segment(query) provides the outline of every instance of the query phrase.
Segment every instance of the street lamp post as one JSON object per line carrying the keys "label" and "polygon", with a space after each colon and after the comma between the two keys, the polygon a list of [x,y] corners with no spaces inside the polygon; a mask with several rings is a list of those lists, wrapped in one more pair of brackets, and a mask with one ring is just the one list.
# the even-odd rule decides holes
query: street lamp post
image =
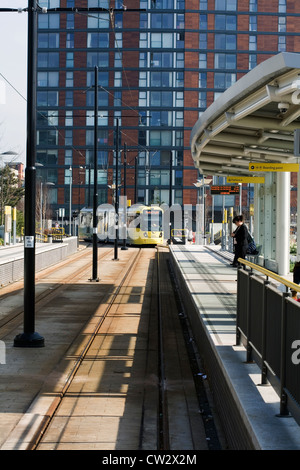
{"label": "street lamp post", "polygon": [[35,332],[35,222],[36,170],[35,166],[36,154],[36,120],[35,116],[36,108],[36,61],[37,55],[36,51],[37,47],[37,0],[29,0],[28,5],[28,64],[27,119],[27,150],[25,174],[25,221],[24,252],[24,331],[15,337],[14,342],[14,346],[19,347],[44,347],[44,339],[39,333]]}

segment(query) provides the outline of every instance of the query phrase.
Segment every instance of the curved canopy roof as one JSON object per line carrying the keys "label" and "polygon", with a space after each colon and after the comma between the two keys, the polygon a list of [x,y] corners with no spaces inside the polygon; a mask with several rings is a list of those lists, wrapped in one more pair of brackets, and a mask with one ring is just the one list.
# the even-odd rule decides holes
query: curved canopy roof
{"label": "curved canopy roof", "polygon": [[284,163],[295,163],[299,161],[294,155],[294,129],[300,129],[300,54],[292,53],[281,53],[265,61],[256,67],[244,76],[223,93],[201,116],[192,130],[190,142],[192,156],[196,166],[202,174],[241,175],[254,176],[253,171],[249,171],[249,162],[263,163],[267,162]]}

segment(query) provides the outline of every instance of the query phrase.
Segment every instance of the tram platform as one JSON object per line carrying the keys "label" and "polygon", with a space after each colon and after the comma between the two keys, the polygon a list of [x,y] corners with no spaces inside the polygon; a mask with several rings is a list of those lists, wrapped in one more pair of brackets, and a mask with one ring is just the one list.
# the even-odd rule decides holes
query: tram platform
{"label": "tram platform", "polygon": [[174,245],[171,248],[173,268],[180,283],[186,313],[190,318],[194,339],[208,369],[210,384],[223,424],[226,429],[225,434],[232,437],[232,447],[262,450],[300,450],[300,428],[292,417],[278,417],[280,408],[278,396],[270,385],[261,385],[261,373],[256,363],[246,363],[246,354],[244,346],[236,345],[236,327],[235,323],[237,284],[237,269],[230,266],[233,256],[230,252],[222,252],[220,246]]}

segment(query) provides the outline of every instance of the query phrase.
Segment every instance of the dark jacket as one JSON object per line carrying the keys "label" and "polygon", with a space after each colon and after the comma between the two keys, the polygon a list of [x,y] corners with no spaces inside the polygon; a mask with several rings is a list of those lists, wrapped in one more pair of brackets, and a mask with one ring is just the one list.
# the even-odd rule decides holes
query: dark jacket
{"label": "dark jacket", "polygon": [[237,228],[234,233],[235,233],[235,237],[237,245],[242,246],[248,246],[248,230],[245,224],[243,224]]}

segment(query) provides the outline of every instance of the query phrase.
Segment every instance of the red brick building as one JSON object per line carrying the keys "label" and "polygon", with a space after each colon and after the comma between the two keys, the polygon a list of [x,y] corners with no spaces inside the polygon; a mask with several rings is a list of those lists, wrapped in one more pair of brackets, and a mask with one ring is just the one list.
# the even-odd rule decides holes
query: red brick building
{"label": "red brick building", "polygon": [[[43,181],[52,181],[55,185],[51,190],[53,211],[65,206],[67,218],[70,205],[70,187],[72,191],[72,211],[90,203],[91,187],[88,182],[93,180],[94,92],[94,68],[98,65],[98,185],[99,203],[113,201],[110,186],[115,182],[116,152],[116,119],[120,126],[119,178],[122,195],[124,190],[124,143],[127,149],[126,195],[132,202],[153,203],[169,203],[171,182],[171,202],[196,206],[198,193],[194,184],[199,176],[191,158],[189,141],[191,130],[201,113],[227,88],[259,63],[282,51],[296,52],[300,50],[299,20],[300,2],[295,0],[129,0],[125,3],[98,0],[41,0],[39,4],[49,9],[46,14],[39,14],[38,30],[37,91],[37,161],[44,166],[37,169]],[[243,189],[243,208],[251,202],[251,189],[247,185]],[[228,198],[225,205],[237,207],[239,201]],[[75,12],[74,7],[90,7],[88,12]],[[69,10],[64,12],[50,11],[57,6]],[[220,204],[216,198],[215,209],[217,215]],[[206,205],[209,213],[210,199],[208,194]],[[292,189],[292,207],[296,190]],[[101,13],[93,10],[102,7]]]}

